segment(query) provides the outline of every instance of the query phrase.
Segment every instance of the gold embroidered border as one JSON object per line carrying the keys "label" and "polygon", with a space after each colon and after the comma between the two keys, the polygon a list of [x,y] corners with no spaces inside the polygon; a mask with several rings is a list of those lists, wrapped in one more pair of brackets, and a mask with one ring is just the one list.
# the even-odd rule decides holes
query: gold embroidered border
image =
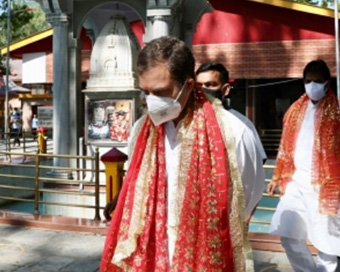
{"label": "gold embroidered border", "polygon": [[[195,129],[195,122],[188,122],[187,123],[185,119],[181,124],[178,135],[178,140],[181,145],[181,150],[179,159],[178,178],[178,187],[176,199],[176,209],[175,211],[176,225],[174,229],[175,231],[175,241],[177,241],[178,231],[181,215],[184,198],[187,185],[189,168],[190,168],[192,149],[194,142],[192,139],[194,139]],[[189,127],[185,125],[189,123]],[[176,247],[174,251],[176,253]]]}
{"label": "gold embroidered border", "polygon": [[[119,267],[120,267],[129,272],[132,269],[123,260],[130,257],[133,252],[135,252],[137,245],[137,238],[142,231],[145,224],[145,219],[147,208],[147,203],[148,199],[147,197],[149,189],[149,185],[148,180],[150,182],[152,173],[151,169],[153,165],[155,165],[155,141],[157,132],[152,128],[150,128],[151,132],[149,136],[141,165],[141,168],[139,172],[134,191],[134,201],[133,205],[131,218],[128,231],[127,238],[121,240],[117,242],[116,250],[112,259],[112,263]],[[126,210],[127,213],[130,212]]]}

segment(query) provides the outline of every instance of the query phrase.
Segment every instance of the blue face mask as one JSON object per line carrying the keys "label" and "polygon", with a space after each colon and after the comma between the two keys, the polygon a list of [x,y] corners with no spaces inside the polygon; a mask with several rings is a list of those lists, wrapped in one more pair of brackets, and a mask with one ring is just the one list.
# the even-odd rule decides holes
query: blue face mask
{"label": "blue face mask", "polygon": [[327,81],[324,83],[317,83],[313,81],[309,82],[311,83],[305,84],[306,95],[307,94],[311,101],[319,101],[323,98],[325,97],[326,93],[325,87],[327,83]]}

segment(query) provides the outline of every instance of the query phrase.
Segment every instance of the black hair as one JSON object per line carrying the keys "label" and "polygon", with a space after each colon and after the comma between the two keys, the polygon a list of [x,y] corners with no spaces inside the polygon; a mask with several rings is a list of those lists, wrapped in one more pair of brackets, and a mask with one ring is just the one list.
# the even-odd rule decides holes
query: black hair
{"label": "black hair", "polygon": [[159,38],[158,38],[151,41],[145,46],[139,54],[137,61],[137,71],[139,75],[142,75],[144,72],[153,67],[158,63],[166,62],[168,66],[171,75],[178,83],[183,84],[187,78],[191,78],[195,79],[195,75],[194,71],[195,67],[195,61],[192,53],[188,46],[182,41],[175,37],[169,36],[164,36]]}
{"label": "black hair", "polygon": [[303,74],[303,78],[305,79],[307,73],[319,73],[323,75],[323,76],[326,81],[330,79],[331,77],[330,71],[326,63],[321,59],[316,59],[318,60],[314,60],[308,63],[304,69]]}
{"label": "black hair", "polygon": [[215,71],[219,72],[220,76],[220,82],[221,80],[222,84],[229,83],[229,73],[227,69],[220,63],[208,62],[201,64],[199,68],[198,68],[196,72],[196,76],[201,73],[203,72],[210,71]]}

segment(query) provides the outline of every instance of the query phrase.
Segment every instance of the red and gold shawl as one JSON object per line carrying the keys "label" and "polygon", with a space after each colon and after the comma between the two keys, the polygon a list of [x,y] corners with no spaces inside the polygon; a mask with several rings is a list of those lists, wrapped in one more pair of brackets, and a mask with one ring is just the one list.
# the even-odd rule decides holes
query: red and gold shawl
{"label": "red and gold shawl", "polygon": [[[316,111],[314,119],[315,121],[314,142],[312,154],[312,184],[320,186],[319,203],[319,212],[323,214],[337,214],[339,206],[340,192],[340,121],[338,101],[332,90],[328,90],[325,98],[320,101]],[[305,114],[309,100],[308,96],[305,94],[291,106],[285,115],[283,125],[283,130],[275,169],[273,177],[273,181],[277,182],[283,193],[295,170],[294,161],[294,156],[295,146],[297,139]]]}
{"label": "red and gold shawl", "polygon": [[163,272],[172,271],[235,271],[232,241],[230,237],[229,210],[228,201],[229,189],[228,156],[218,123],[212,106],[201,91],[196,91],[193,103],[193,108],[183,121],[179,136],[182,145],[180,154],[179,185],[177,203],[180,203],[178,213],[179,221],[174,256],[170,267],[168,253],[167,228],[167,189],[164,140],[164,126],[155,127],[147,116],[137,137],[130,166],[127,172],[108,234],[101,262],[100,272],[113,271],[139,271],[143,272],[156,271]]}

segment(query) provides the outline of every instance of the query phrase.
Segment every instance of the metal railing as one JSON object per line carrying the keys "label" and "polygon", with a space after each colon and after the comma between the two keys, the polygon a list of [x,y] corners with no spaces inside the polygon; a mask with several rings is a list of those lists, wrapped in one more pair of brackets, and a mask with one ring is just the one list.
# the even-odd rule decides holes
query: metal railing
{"label": "metal railing", "polygon": [[[0,162],[0,168],[15,168],[15,173],[5,173],[1,170],[0,179],[12,181],[7,184],[0,182],[0,189],[9,190],[13,192],[20,191],[19,196],[0,195],[0,200],[9,201],[17,201],[34,203],[34,214],[40,214],[40,205],[54,205],[94,209],[94,220],[100,220],[100,215],[99,211],[105,207],[100,207],[100,190],[99,173],[105,171],[99,169],[99,152],[97,148],[93,156],[76,156],[66,155],[44,154],[37,152],[33,153],[0,151],[0,155],[13,156],[32,157],[31,163],[16,163]],[[42,200],[40,195],[46,193],[82,196],[94,198],[94,205],[78,204],[63,202],[57,202]],[[78,163],[82,160],[89,161],[94,167],[91,169],[76,167],[61,167],[50,165],[46,165],[47,161],[51,162],[56,158],[72,161],[74,165],[85,165]],[[64,177],[60,178],[51,175],[51,173],[73,174],[76,178],[69,179]],[[94,177],[89,180],[83,179],[81,173],[90,173]],[[14,180],[18,180],[19,183],[26,182],[26,186],[14,184]],[[55,188],[47,188],[46,184],[55,185]],[[21,172],[17,169],[23,169]]]}
{"label": "metal railing", "polygon": [[[100,190],[99,173],[105,171],[99,169],[99,153],[97,148],[93,156],[74,156],[66,155],[44,154],[37,152],[33,153],[0,151],[0,155],[6,155],[28,157],[32,157],[33,164],[23,163],[16,163],[0,162],[0,167],[6,167],[28,169],[32,169],[33,173],[31,175],[16,173],[8,174],[0,173],[0,180],[4,178],[15,180],[31,182],[31,186],[26,186],[0,183],[0,189],[14,190],[21,191],[31,192],[33,197],[29,198],[25,197],[19,197],[4,195],[0,195],[0,200],[28,202],[34,203],[34,214],[40,214],[40,204],[47,205],[54,205],[94,209],[95,213],[94,220],[100,220],[100,210],[105,208],[100,206]],[[94,197],[94,205],[75,204],[63,202],[56,202],[41,200],[40,195],[49,193]],[[93,169],[88,169],[85,167],[60,167],[43,164],[42,162],[49,160],[52,162],[53,158],[76,160],[78,165],[86,165],[86,163],[80,163],[80,160],[88,160],[93,162]],[[46,171],[58,171],[71,172],[75,173],[76,179],[71,179],[59,178],[48,176]],[[44,188],[43,184],[51,184],[73,186],[78,186],[76,190],[64,190],[61,185],[56,189]],[[259,211],[274,212],[276,208],[260,205],[255,209]],[[258,220],[252,218],[250,223],[256,223],[269,225],[271,221],[265,220]],[[83,173],[90,173],[94,178],[90,181],[83,178]],[[270,171],[274,169],[274,165],[264,165],[265,170]],[[264,192],[262,197],[278,198],[279,194],[271,196]],[[86,186],[94,189],[89,191],[84,189]],[[267,185],[272,179],[267,179],[265,181]]]}

